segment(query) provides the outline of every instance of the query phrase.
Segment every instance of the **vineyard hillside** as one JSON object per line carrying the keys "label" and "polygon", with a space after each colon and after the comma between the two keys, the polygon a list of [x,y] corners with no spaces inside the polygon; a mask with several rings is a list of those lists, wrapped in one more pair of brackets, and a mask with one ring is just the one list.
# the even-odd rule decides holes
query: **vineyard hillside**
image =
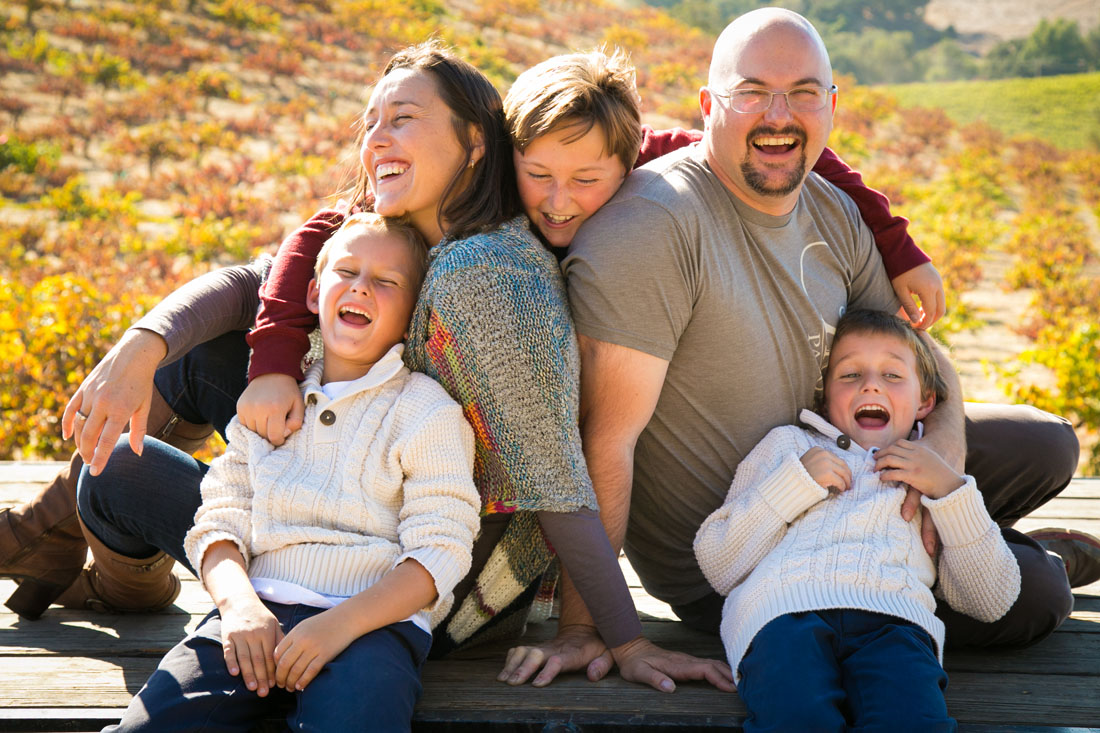
{"label": "vineyard hillside", "polygon": [[[615,3],[520,0],[35,0],[0,5],[0,363],[0,458],[65,457],[71,448],[61,440],[58,419],[68,396],[132,321],[171,290],[207,270],[272,252],[282,237],[335,193],[354,171],[356,127],[371,82],[394,50],[433,36],[453,45],[504,91],[522,69],[553,54],[605,44],[628,50],[636,64],[645,120],[656,126],[698,126],[697,97],[713,40],[652,8]],[[961,122],[923,98],[919,107],[900,107],[906,91],[862,88],[841,77],[841,103],[831,144],[913,220],[911,232],[945,275],[950,313],[935,330],[956,349],[969,394],[988,400],[1023,400],[1070,416],[1088,444],[1100,423],[1100,331],[1095,248],[1100,212],[1100,152],[1088,142],[1056,145],[984,122]],[[1088,472],[1100,468],[1096,455],[1083,464]]]}

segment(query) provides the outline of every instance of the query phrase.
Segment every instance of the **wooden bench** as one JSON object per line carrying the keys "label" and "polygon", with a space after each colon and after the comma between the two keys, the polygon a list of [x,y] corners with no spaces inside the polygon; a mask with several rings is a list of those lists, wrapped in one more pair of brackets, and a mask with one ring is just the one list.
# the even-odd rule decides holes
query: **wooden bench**
{"label": "wooden bench", "polygon": [[[184,573],[182,595],[170,610],[155,615],[109,616],[53,608],[35,622],[0,612],[0,731],[94,731],[114,721],[154,668],[160,657],[210,610],[212,604],[194,579]],[[699,683],[682,683],[674,694],[664,694],[612,677],[594,684],[578,674],[564,676],[547,688],[511,687],[494,681],[508,644],[482,647],[446,660],[429,662],[424,669],[424,695],[417,709],[414,731],[593,731],[614,732],[664,728],[672,730],[738,729],[745,710],[735,694],[725,694]],[[1027,650],[948,653],[945,663],[950,676],[947,705],[964,732],[1100,730],[1100,583],[1078,590],[1074,615],[1049,639]],[[702,656],[723,657],[719,639],[681,627],[666,605],[647,595],[623,561],[648,637],[656,643]],[[1071,526],[1100,535],[1100,480],[1077,480],[1062,495],[1019,524],[1024,531],[1043,526]],[[0,508],[14,505],[33,495],[57,470],[57,463],[0,463]],[[552,636],[554,623],[531,625],[525,639],[536,640]],[[0,581],[4,599],[14,588],[12,581]]]}

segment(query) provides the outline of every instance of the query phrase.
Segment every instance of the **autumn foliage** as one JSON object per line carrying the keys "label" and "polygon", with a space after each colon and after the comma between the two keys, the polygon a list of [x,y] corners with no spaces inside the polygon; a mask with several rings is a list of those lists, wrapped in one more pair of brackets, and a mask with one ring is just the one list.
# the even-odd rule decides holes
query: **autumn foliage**
{"label": "autumn foliage", "polygon": [[[172,289],[207,270],[273,251],[281,237],[348,182],[357,164],[354,129],[370,83],[393,50],[435,36],[455,46],[504,90],[525,67],[556,53],[605,45],[623,47],[635,61],[645,120],[656,127],[699,126],[698,89],[705,79],[712,39],[649,6],[626,8],[615,2],[492,0],[469,3],[422,0],[177,0],[72,2],[36,2],[30,26],[23,3],[0,7],[0,360],[0,458],[67,457],[57,421],[67,397],[128,325]],[[1100,215],[1100,153],[1061,150],[1033,139],[1014,139],[981,122],[958,127],[939,108],[902,109],[889,94],[840,78],[841,97],[831,145],[892,199],[895,211],[910,218],[916,242],[931,254],[948,284],[950,313],[936,330],[942,338],[982,326],[987,314],[964,295],[983,279],[991,255],[1010,258],[1006,288],[1028,290],[1033,304],[1019,328],[1034,344],[1017,365],[1040,364],[1052,375],[1043,385],[1022,384],[1004,364],[1008,396],[1068,415],[1085,434],[1100,428],[1100,334],[1094,241]]]}

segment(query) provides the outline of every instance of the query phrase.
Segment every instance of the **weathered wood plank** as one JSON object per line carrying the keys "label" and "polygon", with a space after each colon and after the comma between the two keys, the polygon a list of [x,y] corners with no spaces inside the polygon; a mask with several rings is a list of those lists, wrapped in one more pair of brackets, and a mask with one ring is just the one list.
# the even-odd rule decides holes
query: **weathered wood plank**
{"label": "weathered wood plank", "polygon": [[[424,675],[425,693],[416,711],[419,721],[481,721],[540,722],[567,716],[571,720],[642,726],[674,721],[682,726],[729,726],[737,724],[745,712],[736,694],[721,693],[701,683],[684,683],[670,696],[613,677],[594,684],[577,674],[563,676],[548,688],[512,687],[493,681],[494,667],[476,660],[426,664]],[[1096,675],[1055,675],[990,672],[953,672],[947,694],[949,710],[963,723],[1042,725],[1090,726],[1100,721],[1100,699]],[[69,707],[122,708],[155,666],[155,659],[118,658],[96,659],[74,658],[63,664],[45,657],[20,660],[17,675],[0,675],[0,706],[8,709],[42,707],[43,690]],[[15,681],[16,676],[38,680],[32,689]]]}
{"label": "weathered wood plank", "polygon": [[65,461],[0,461],[0,484],[15,482],[23,482],[44,483],[52,479],[65,464]]}
{"label": "weathered wood plank", "polygon": [[39,620],[29,621],[7,614],[0,615],[0,658],[14,658],[50,656],[142,656],[158,658],[197,626],[205,614],[165,613],[136,616],[100,616],[73,611],[58,610],[45,614]]}
{"label": "weathered wood plank", "polygon": [[[161,655],[199,622],[212,606],[200,583],[177,567],[184,586],[176,605],[160,615],[106,616],[53,608],[38,621],[27,621],[9,613],[0,613],[0,730],[94,730],[116,717],[154,668]],[[701,684],[682,684],[674,695],[664,695],[614,677],[594,685],[579,675],[567,675],[546,689],[514,688],[494,682],[507,644],[479,648],[444,662],[429,662],[424,671],[425,695],[417,711],[418,728],[429,731],[460,723],[454,730],[480,730],[506,723],[522,731],[551,721],[618,731],[654,726],[737,729],[743,712],[739,699]],[[1068,730],[1070,725],[1100,729],[1100,585],[1079,589],[1073,616],[1050,639],[1028,649],[995,652],[950,651],[945,660],[951,679],[948,695],[949,708],[965,732]],[[674,617],[668,606],[646,595],[628,563],[623,567],[642,616],[647,636],[658,644],[706,657],[723,658],[720,640],[668,621]],[[1100,535],[1100,479],[1076,480],[1061,496],[1017,525],[1023,531],[1046,526],[1070,526]],[[0,463],[0,508],[19,503],[31,495],[60,468],[58,463]],[[549,623],[531,626],[526,642],[551,637],[556,627]],[[0,581],[0,597],[6,598],[16,586],[10,581]]]}
{"label": "weathered wood plank", "polygon": [[1100,498],[1100,477],[1095,478],[1076,478],[1071,481],[1070,485],[1059,494],[1060,497],[1069,498],[1090,498],[1095,499]]}
{"label": "weathered wood plank", "polygon": [[1029,518],[1066,518],[1096,520],[1100,518],[1100,499],[1088,498],[1068,498],[1060,496],[1028,514]]}
{"label": "weathered wood plank", "polygon": [[946,695],[949,712],[962,722],[1043,726],[1096,726],[1100,721],[1100,698],[1097,694],[1098,678],[1094,675],[1046,675],[1007,673],[993,675],[984,673],[957,673],[952,675]]}
{"label": "weathered wood plank", "polygon": [[1040,643],[1024,649],[991,651],[969,650],[949,650],[945,653],[944,664],[953,681],[957,673],[981,673],[997,675],[1004,673],[1026,672],[1037,675],[1050,675],[1052,685],[1060,675],[1076,675],[1093,678],[1096,685],[1100,686],[1100,633],[1083,634],[1073,629],[1083,625],[1100,626],[1100,622],[1086,622],[1071,620],[1049,638]]}

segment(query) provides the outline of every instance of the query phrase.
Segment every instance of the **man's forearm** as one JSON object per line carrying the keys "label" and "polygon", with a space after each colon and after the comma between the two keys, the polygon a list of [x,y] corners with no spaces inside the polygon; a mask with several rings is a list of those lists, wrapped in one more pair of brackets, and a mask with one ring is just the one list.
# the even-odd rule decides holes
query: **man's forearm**
{"label": "man's forearm", "polygon": [[919,332],[920,337],[926,340],[932,350],[947,388],[948,398],[936,404],[935,408],[924,420],[926,432],[925,438],[934,450],[950,465],[961,474],[965,471],[966,441],[965,434],[965,418],[961,385],[955,368],[945,350],[941,348],[924,332]]}
{"label": "man's forearm", "polygon": [[628,445],[616,446],[588,435],[582,430],[584,451],[594,489],[599,505],[601,522],[616,553],[620,552],[623,546],[628,523],[633,475],[633,441]]}

